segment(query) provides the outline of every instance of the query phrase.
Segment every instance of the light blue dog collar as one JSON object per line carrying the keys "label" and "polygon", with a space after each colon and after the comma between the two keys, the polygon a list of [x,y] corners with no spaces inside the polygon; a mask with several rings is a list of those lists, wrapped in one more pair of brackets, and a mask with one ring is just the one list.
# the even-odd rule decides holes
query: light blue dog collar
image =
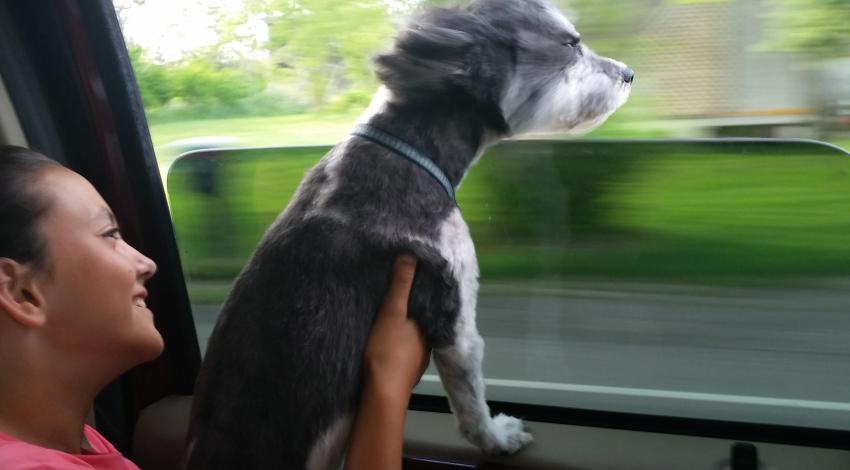
{"label": "light blue dog collar", "polygon": [[448,178],[440,168],[430,159],[410,145],[403,141],[381,130],[369,125],[361,124],[356,126],[352,134],[368,139],[385,147],[404,157],[423,168],[435,179],[440,183],[452,200],[456,204],[455,190]]}

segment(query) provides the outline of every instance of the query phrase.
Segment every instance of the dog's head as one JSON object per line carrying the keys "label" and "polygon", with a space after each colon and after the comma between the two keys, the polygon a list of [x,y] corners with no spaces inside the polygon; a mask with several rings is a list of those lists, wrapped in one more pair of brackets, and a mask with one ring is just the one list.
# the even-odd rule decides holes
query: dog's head
{"label": "dog's head", "polygon": [[546,0],[478,0],[464,8],[432,9],[411,21],[408,27],[397,36],[394,50],[376,58],[378,76],[391,92],[393,101],[430,103],[443,101],[475,103],[496,132],[512,135],[533,132],[585,132],[597,126],[627,100],[635,73],[621,63],[595,54],[582,42],[579,34],[566,17]]}

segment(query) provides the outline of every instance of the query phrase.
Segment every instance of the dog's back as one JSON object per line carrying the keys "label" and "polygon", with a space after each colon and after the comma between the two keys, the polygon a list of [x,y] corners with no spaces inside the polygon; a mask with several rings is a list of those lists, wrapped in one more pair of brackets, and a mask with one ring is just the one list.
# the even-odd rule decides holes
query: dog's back
{"label": "dog's back", "polygon": [[[408,203],[392,196],[393,183],[370,177],[376,163],[382,165],[381,173],[403,173],[407,164],[378,150],[374,144],[363,142],[338,146],[308,174],[288,208],[270,228],[235,283],[212,334],[196,389],[189,440],[189,469],[278,468],[333,468],[344,449],[339,448],[345,441],[359,399],[363,351],[371,324],[386,291],[394,257],[402,252],[413,252],[422,260],[411,300],[411,315],[433,315],[453,309],[434,309],[435,303],[451,302],[450,286],[442,279],[439,255],[425,243],[412,242],[416,237],[425,242],[437,220],[393,214],[392,205]],[[452,326],[453,318],[426,319],[424,323],[435,326],[425,333],[438,344]],[[416,192],[417,178],[399,181],[399,190]],[[329,181],[329,173],[332,169],[345,175],[344,181]]]}

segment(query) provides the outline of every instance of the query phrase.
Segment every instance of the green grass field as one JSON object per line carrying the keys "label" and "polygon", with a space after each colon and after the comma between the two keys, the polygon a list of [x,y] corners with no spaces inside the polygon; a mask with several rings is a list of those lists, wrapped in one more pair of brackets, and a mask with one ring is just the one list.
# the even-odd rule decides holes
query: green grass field
{"label": "green grass field", "polygon": [[160,160],[168,160],[174,157],[174,150],[168,146],[183,139],[208,137],[229,137],[238,139],[239,146],[252,147],[310,145],[334,143],[348,132],[359,113],[319,115],[310,114],[268,117],[201,120],[180,122],[154,123],[150,125],[152,140]]}
{"label": "green grass field", "polygon": [[[332,144],[347,134],[360,111],[344,114],[307,114],[267,117],[197,120],[180,122],[152,123],[150,129],[153,142],[160,160],[169,161],[175,157],[175,149],[168,146],[173,143],[184,139],[206,137],[231,137],[239,140],[240,146],[251,147],[312,145],[321,144]],[[831,140],[830,142],[850,151],[850,138]],[[641,137],[640,130],[633,137]]]}

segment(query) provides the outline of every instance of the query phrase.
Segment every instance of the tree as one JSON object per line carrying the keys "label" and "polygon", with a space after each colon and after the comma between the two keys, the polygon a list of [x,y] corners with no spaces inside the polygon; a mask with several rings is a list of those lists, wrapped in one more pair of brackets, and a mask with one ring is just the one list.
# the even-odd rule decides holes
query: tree
{"label": "tree", "polygon": [[[200,2],[184,3],[174,8],[186,14],[194,13],[205,17],[204,21],[214,25],[215,32],[212,43],[182,50],[174,59],[173,54],[163,54],[160,45],[170,45],[181,36],[160,37],[155,41],[147,40],[147,49],[134,42],[134,35],[127,34],[128,50],[144,104],[150,110],[161,106],[178,97],[189,104],[207,105],[222,104],[229,105],[240,99],[261,92],[266,86],[268,71],[267,64],[258,55],[262,56],[261,46],[255,34],[246,25],[263,20],[249,10],[233,11],[222,8],[222,2]],[[150,17],[150,10],[146,16],[142,10],[148,6],[144,0],[115,0],[115,6],[124,32],[142,29],[147,25],[140,22]]]}
{"label": "tree", "polygon": [[158,107],[166,103],[175,96],[175,91],[172,80],[166,68],[160,65],[150,63],[144,58],[143,51],[140,47],[131,45],[128,50],[132,66],[134,70],[137,81],[145,108],[150,109]]}
{"label": "tree", "polygon": [[266,83],[262,75],[232,67],[217,67],[207,60],[191,59],[183,63],[173,64],[157,64],[146,59],[138,46],[130,46],[129,52],[144,105],[149,110],[162,106],[172,99],[179,98],[190,104],[210,105],[218,103],[231,104],[237,100],[256,94],[265,88]]}
{"label": "tree", "polygon": [[343,90],[371,91],[377,86],[370,64],[371,57],[389,45],[394,29],[386,3],[372,0],[360,2],[333,0],[277,0],[272,7],[273,15],[268,17],[271,54],[279,69],[298,78],[308,87],[310,100],[314,106],[320,107],[326,104],[331,96]]}
{"label": "tree", "polygon": [[767,44],[770,48],[787,51],[805,52],[819,58],[850,57],[850,0],[765,0],[770,12],[767,19]]}

